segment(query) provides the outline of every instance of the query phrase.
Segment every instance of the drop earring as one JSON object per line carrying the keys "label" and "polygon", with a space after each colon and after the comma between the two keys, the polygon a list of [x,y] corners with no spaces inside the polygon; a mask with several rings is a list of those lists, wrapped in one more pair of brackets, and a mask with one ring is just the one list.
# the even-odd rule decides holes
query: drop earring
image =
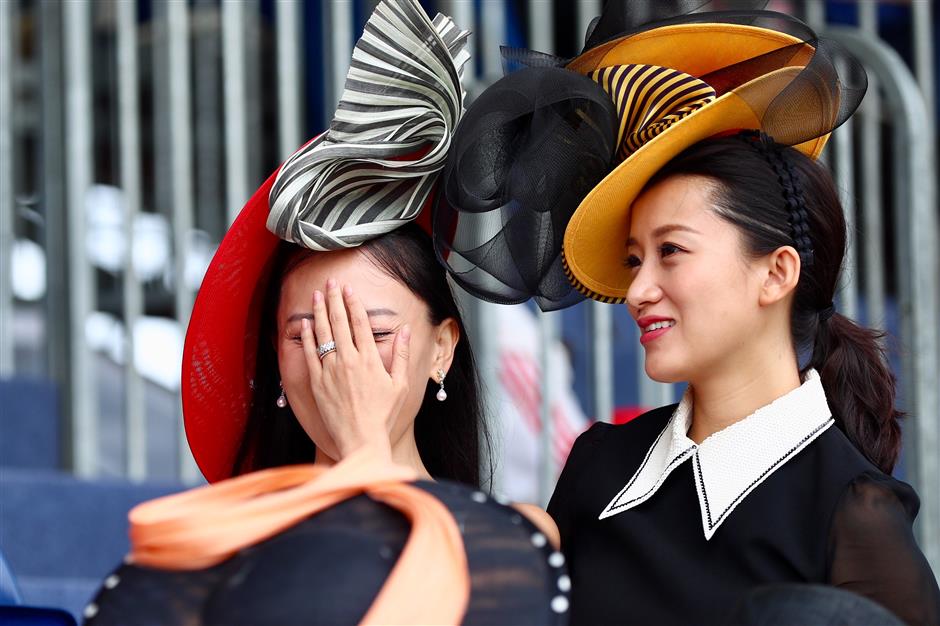
{"label": "drop earring", "polygon": [[280,384],[281,392],[279,396],[276,401],[277,408],[285,408],[287,405],[287,399],[283,387],[282,381]]}
{"label": "drop earring", "polygon": [[445,372],[443,369],[439,369],[437,372],[439,378],[439,382],[440,388],[436,395],[436,399],[441,402],[445,401],[447,398],[447,394],[444,387]]}

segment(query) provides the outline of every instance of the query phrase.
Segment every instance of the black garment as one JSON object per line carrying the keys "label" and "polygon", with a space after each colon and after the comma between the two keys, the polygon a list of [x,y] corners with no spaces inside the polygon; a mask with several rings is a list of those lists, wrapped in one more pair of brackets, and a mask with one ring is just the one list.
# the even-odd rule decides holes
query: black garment
{"label": "black garment", "polygon": [[940,624],[940,589],[913,536],[911,526],[920,504],[911,487],[884,475],[859,453],[838,428],[832,426],[776,470],[742,500],[710,540],[705,541],[691,463],[685,458],[647,502],[600,521],[597,517],[633,475],[674,412],[676,404],[651,411],[620,427],[599,422],[577,439],[547,510],[558,524],[572,582],[571,624],[724,624],[747,592],[759,586],[780,583],[820,583],[834,585],[869,597],[911,624]]}
{"label": "black garment", "polygon": [[[125,563],[110,574],[85,612],[85,626],[330,626],[359,624],[383,586],[409,540],[412,525],[401,512],[364,494],[338,503],[261,542],[244,548],[220,564],[197,570],[167,570]],[[462,623],[468,625],[504,625],[561,626],[567,623],[568,581],[563,561],[538,528],[524,515],[464,485],[441,480],[413,482],[447,508],[460,529],[470,575],[470,598]]]}

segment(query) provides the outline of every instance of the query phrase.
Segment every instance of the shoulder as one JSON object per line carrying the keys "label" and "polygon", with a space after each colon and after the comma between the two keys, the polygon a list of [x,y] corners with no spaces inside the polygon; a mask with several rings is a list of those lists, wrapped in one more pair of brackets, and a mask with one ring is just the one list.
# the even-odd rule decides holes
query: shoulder
{"label": "shoulder", "polygon": [[[557,502],[560,495],[576,493],[582,476],[589,475],[596,470],[605,475],[611,472],[619,475],[637,466],[663,430],[674,412],[677,405],[669,405],[644,413],[625,424],[617,425],[597,421],[577,438],[568,457],[556,488],[553,500]],[[552,512],[551,502],[548,511]]]}
{"label": "shoulder", "polygon": [[545,535],[556,550],[560,547],[560,538],[559,531],[552,517],[544,510],[533,504],[517,502],[510,505],[522,514]]}
{"label": "shoulder", "polygon": [[848,438],[835,421],[806,448],[799,454],[799,460],[795,465],[804,466],[821,481],[820,486],[825,487],[828,492],[839,496],[850,483],[862,474],[884,475]]}
{"label": "shoulder", "polygon": [[917,496],[909,485],[875,470],[864,472],[849,482],[838,504],[829,533],[828,556],[829,583],[866,596],[884,606],[909,624],[940,624],[940,591],[929,564],[917,543],[912,527],[919,505]]}
{"label": "shoulder", "polygon": [[834,425],[827,429],[807,451],[807,460],[811,465],[820,487],[829,493],[838,514],[859,517],[859,521],[877,522],[878,517],[873,515],[875,508],[885,512],[887,507],[896,508],[913,522],[919,508],[919,500],[912,487],[883,473],[855,447],[839,427]]}
{"label": "shoulder", "polygon": [[845,487],[839,502],[835,521],[839,526],[841,531],[860,536],[873,536],[896,526],[910,527],[915,519],[919,510],[920,502],[915,490],[909,485],[873,469],[862,473],[851,480]]}
{"label": "shoulder", "polygon": [[613,448],[622,454],[625,446],[631,449],[635,448],[645,453],[665,427],[678,405],[672,404],[648,411],[626,423],[617,425],[601,422],[596,422],[576,439],[568,462],[576,461],[583,455]]}
{"label": "shoulder", "polygon": [[546,511],[556,521],[563,546],[569,544],[575,521],[588,510],[593,510],[594,504],[587,504],[600,489],[598,481],[591,478],[621,476],[629,471],[629,467],[637,467],[642,457],[662,431],[674,410],[674,406],[661,408],[643,414],[623,425],[615,425],[603,422],[596,422],[576,439],[564,465]]}
{"label": "shoulder", "polygon": [[826,455],[833,458],[834,462],[840,465],[850,467],[857,472],[870,470],[879,471],[848,438],[838,425],[839,422],[837,418],[834,423],[821,435],[818,440]]}
{"label": "shoulder", "polygon": [[911,535],[913,523],[919,511],[920,503],[918,495],[911,486],[882,472],[857,449],[840,429],[834,426],[829,428],[817,452],[820,459],[824,459],[825,475],[833,478],[832,492],[835,504],[830,521],[830,540],[880,544],[879,539]]}

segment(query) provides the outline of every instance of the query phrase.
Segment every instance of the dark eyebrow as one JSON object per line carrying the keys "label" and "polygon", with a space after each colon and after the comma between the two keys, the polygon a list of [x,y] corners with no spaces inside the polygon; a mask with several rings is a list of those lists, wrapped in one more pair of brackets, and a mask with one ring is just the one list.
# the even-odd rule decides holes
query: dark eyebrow
{"label": "dark eyebrow", "polygon": [[[655,229],[652,233],[652,238],[659,238],[669,233],[677,231],[689,232],[695,234],[701,234],[700,232],[688,226],[677,224],[666,224]],[[627,246],[633,245],[637,245],[638,243],[634,237],[629,237],[626,243]]]}
{"label": "dark eyebrow", "polygon": [[[369,317],[388,316],[393,316],[398,314],[394,311],[386,308],[367,309],[367,314]],[[312,312],[306,312],[302,313],[297,313],[290,315],[287,319],[287,323],[298,321],[302,319],[313,319],[314,316]]]}

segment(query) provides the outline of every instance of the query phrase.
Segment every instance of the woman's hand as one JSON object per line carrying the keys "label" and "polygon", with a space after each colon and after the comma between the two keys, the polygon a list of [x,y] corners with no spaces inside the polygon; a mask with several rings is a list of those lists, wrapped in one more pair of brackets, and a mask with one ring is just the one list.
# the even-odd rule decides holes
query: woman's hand
{"label": "woman's hand", "polygon": [[[409,358],[410,329],[406,324],[395,337],[391,373],[387,372],[375,343],[369,318],[361,302],[348,285],[341,292],[334,279],[327,281],[326,297],[319,291],[314,292],[314,321],[312,329],[309,318],[302,320],[301,337],[309,373],[312,393],[325,426],[337,446],[342,459],[363,445],[371,445],[391,456],[391,445],[389,435],[397,415],[408,393],[407,367]],[[336,350],[319,359],[317,347],[335,341]]]}

